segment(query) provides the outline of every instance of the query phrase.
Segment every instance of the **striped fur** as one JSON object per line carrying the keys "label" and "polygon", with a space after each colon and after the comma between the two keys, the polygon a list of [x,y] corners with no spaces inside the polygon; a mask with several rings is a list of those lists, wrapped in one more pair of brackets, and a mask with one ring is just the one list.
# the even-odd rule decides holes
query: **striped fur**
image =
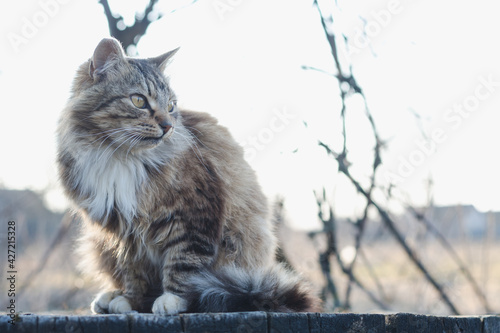
{"label": "striped fur", "polygon": [[250,271],[232,266],[227,266],[217,270],[205,269],[190,279],[191,288],[184,295],[188,305],[187,312],[231,312],[254,311],[289,312],[314,311],[318,309],[316,301],[311,295],[311,291],[297,276],[280,265]]}
{"label": "striped fur", "polygon": [[[125,57],[119,43],[113,39],[104,39],[97,47],[92,58],[80,67],[74,80],[72,94],[61,116],[58,131],[58,162],[60,178],[66,193],[82,216],[82,233],[79,250],[83,257],[82,268],[91,275],[107,285],[91,306],[95,313],[121,313],[130,311],[153,312],[162,314],[189,311],[216,311],[263,310],[253,301],[269,303],[272,311],[308,311],[316,309],[317,302],[296,275],[275,266],[274,256],[276,243],[268,217],[267,205],[254,173],[243,158],[243,152],[226,129],[208,114],[178,109],[175,105],[176,97],[162,71],[174,52],[170,52],[156,58],[138,59]],[[147,102],[143,106],[136,106],[131,97],[141,95]],[[257,295],[245,308],[245,292]],[[220,301],[221,297],[228,300],[227,304]],[[226,297],[232,291],[235,297]]]}

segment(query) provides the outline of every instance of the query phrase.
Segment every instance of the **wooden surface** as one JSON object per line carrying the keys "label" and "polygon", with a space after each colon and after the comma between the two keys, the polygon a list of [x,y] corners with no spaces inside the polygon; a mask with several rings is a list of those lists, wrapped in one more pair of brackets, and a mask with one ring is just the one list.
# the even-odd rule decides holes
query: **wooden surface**
{"label": "wooden surface", "polygon": [[6,315],[0,316],[0,332],[25,332],[40,333],[51,332],[74,333],[95,333],[178,332],[235,332],[240,333],[261,332],[274,333],[297,332],[315,333],[326,332],[355,332],[359,333],[398,332],[423,332],[427,333],[442,332],[459,332],[500,333],[500,316],[442,317],[407,314],[393,314],[389,315],[373,314],[329,314],[307,313],[291,314],[256,312],[246,313],[198,314],[187,314],[168,316],[158,316],[150,314],[74,316],[23,314],[17,316],[14,325],[10,324],[11,318]]}

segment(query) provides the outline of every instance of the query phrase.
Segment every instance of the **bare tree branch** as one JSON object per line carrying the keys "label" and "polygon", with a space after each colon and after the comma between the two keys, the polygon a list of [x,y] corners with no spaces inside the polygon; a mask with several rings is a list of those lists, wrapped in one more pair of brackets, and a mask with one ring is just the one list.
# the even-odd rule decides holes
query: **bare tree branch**
{"label": "bare tree branch", "polygon": [[56,236],[54,238],[51,243],[47,248],[38,263],[35,269],[26,276],[24,284],[19,288],[18,297],[20,297],[32,283],[40,273],[44,270],[46,266],[48,261],[54,253],[56,248],[62,243],[66,236],[75,217],[68,212],[63,217]]}
{"label": "bare tree branch", "polygon": [[455,262],[464,276],[468,281],[471,286],[481,302],[484,308],[487,313],[492,313],[492,310],[484,293],[470,271],[466,266],[454,249],[453,247],[443,235],[423,214],[419,213],[414,207],[408,206],[406,208],[419,222],[423,223],[426,228],[436,236],[438,240],[449,254]]}
{"label": "bare tree branch", "polygon": [[342,306],[332,276],[330,261],[331,256],[335,257],[337,263],[342,271],[349,279],[349,283],[353,283],[371,299],[376,304],[383,310],[389,310],[388,306],[374,295],[371,291],[367,289],[354,273],[352,266],[353,265],[347,266],[343,263],[338,250],[336,236],[336,226],[334,213],[332,208],[329,204],[329,208],[328,219],[323,214],[322,204],[326,204],[326,197],[324,189],[322,198],[316,195],[318,208],[318,216],[323,224],[323,230],[319,232],[313,232],[309,233],[309,237],[313,238],[317,235],[321,234],[325,234],[327,238],[327,247],[325,251],[320,254],[320,262],[323,274],[327,282],[326,288],[334,298],[334,308],[340,308],[349,309],[349,302],[348,298]]}
{"label": "bare tree branch", "polygon": [[[153,12],[155,6],[158,0],[150,0],[144,11],[144,15],[140,16],[136,15],[134,24],[130,26],[125,26],[123,17],[120,15],[113,14],[108,2],[108,0],[99,0],[104,9],[105,14],[108,21],[108,25],[111,36],[115,37],[122,43],[125,50],[127,51],[129,46],[135,46],[146,32],[151,23],[149,15]],[[161,18],[161,14],[159,14],[157,20]]]}
{"label": "bare tree branch", "polygon": [[293,266],[290,262],[283,248],[283,242],[280,235],[279,231],[283,228],[285,223],[284,212],[284,197],[277,197],[273,205],[273,219],[275,230],[278,231],[278,247],[276,253],[276,260],[281,263],[286,267],[291,270],[295,270]]}
{"label": "bare tree branch", "polygon": [[324,147],[329,154],[335,157],[339,165],[339,171],[343,173],[348,178],[358,191],[360,193],[375,207],[382,219],[385,225],[406,253],[411,260],[423,274],[440,295],[442,299],[445,303],[455,315],[459,315],[458,311],[447,295],[443,288],[432,275],[417,256],[411,247],[407,243],[402,235],[397,228],[395,223],[387,212],[378,205],[353,177],[350,173],[348,167],[345,163],[344,159],[341,155],[334,152],[325,144],[323,142],[319,142],[320,146]]}
{"label": "bare tree branch", "polygon": [[[342,119],[343,145],[341,152],[335,152],[326,144],[320,141],[319,145],[323,147],[337,162],[339,172],[345,175],[356,189],[366,200],[366,204],[363,215],[356,223],[357,231],[355,242],[356,254],[361,249],[361,242],[368,216],[369,207],[374,207],[381,217],[384,224],[406,253],[412,262],[413,262],[439,294],[441,298],[454,314],[458,314],[458,311],[442,287],[408,244],[387,211],[380,206],[372,197],[373,190],[376,188],[376,176],[378,167],[382,164],[381,151],[384,145],[378,133],[374,120],[370,111],[363,91],[352,74],[352,68],[349,66],[349,72],[345,73],[342,69],[338,55],[338,48],[335,35],[329,32],[327,22],[317,1],[313,1],[318,11],[325,36],[330,46],[331,52],[337,72],[335,76],[338,82],[340,95],[342,103],[340,113]],[[349,94],[359,94],[363,98],[365,106],[365,114],[371,126],[373,135],[375,141],[373,161],[369,187],[366,191],[361,185],[351,174],[349,170],[350,164],[348,158],[346,124],[346,99]],[[344,273],[349,276],[351,283],[352,281],[353,271],[357,255],[347,268],[340,261],[338,262]],[[350,285],[346,293],[346,302],[349,302],[350,289]],[[338,254],[331,250],[331,254]]]}
{"label": "bare tree branch", "polygon": [[359,251],[358,257],[362,259],[364,262],[368,270],[368,272],[370,276],[373,280],[377,287],[382,299],[387,299],[387,295],[386,294],[383,286],[380,280],[377,275],[376,275],[372,265],[371,264],[366,256],[364,251],[361,248]]}

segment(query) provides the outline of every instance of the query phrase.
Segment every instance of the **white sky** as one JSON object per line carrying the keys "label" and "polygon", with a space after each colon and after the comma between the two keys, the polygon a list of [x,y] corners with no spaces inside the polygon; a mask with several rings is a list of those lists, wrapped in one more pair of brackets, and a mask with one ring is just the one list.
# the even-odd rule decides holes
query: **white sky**
{"label": "white sky", "polygon": [[[140,56],[155,56],[181,45],[169,72],[181,106],[214,114],[246,148],[249,161],[257,171],[261,184],[271,199],[277,193],[284,195],[294,226],[305,228],[317,225],[315,200],[311,190],[320,190],[324,185],[339,214],[349,215],[360,210],[354,192],[316,143],[319,138],[338,148],[340,135],[340,106],[336,81],[324,74],[300,69],[303,64],[334,73],[333,64],[313,1],[265,0],[201,0],[194,5],[172,12],[189,2],[161,0],[160,4],[165,17],[152,24],[137,48]],[[500,161],[494,148],[499,141],[500,59],[498,7],[494,1],[360,0],[340,2],[335,11],[335,30],[350,37],[351,60],[358,82],[363,88],[382,137],[388,140],[389,149],[384,153],[385,168],[379,174],[382,183],[386,172],[401,176],[400,187],[412,203],[423,204],[426,198],[425,179],[432,175],[434,182],[433,193],[437,204],[473,204],[481,210],[499,210]],[[2,101],[0,127],[0,183],[9,188],[47,189],[47,200],[52,207],[64,207],[55,169],[55,130],[59,113],[66,101],[73,76],[78,65],[90,57],[99,40],[109,34],[102,8],[97,1],[26,0],[3,4],[0,13],[0,92]],[[367,175],[366,156],[371,156],[373,143],[359,98],[351,98],[348,105],[348,136],[353,172],[362,179]],[[135,8],[144,8],[145,1],[110,1],[113,9],[130,19]],[[437,142],[428,154],[416,143],[424,139],[420,127]],[[421,126],[410,110],[422,115]],[[364,25],[367,35],[361,35]]]}

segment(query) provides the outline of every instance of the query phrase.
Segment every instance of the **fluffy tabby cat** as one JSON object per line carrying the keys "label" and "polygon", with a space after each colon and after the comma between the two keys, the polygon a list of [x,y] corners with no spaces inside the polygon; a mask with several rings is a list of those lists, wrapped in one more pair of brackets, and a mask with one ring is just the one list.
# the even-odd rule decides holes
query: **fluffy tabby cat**
{"label": "fluffy tabby cat", "polygon": [[286,312],[318,310],[318,302],[299,278],[275,262],[276,243],[267,214],[266,200],[249,165],[244,160],[242,150],[224,127],[208,114],[178,109],[176,97],[163,73],[165,67],[175,50],[155,58],[141,59],[126,57],[119,42],[107,37],[99,43],[92,57],[78,69],[69,101],[61,116],[58,131],[58,163],[60,176],[66,193],[77,207],[83,218],[81,250],[85,257],[84,269],[108,282],[109,287],[97,296],[90,307],[94,313],[123,313],[135,311],[171,314],[182,312],[213,312],[261,310]]}

